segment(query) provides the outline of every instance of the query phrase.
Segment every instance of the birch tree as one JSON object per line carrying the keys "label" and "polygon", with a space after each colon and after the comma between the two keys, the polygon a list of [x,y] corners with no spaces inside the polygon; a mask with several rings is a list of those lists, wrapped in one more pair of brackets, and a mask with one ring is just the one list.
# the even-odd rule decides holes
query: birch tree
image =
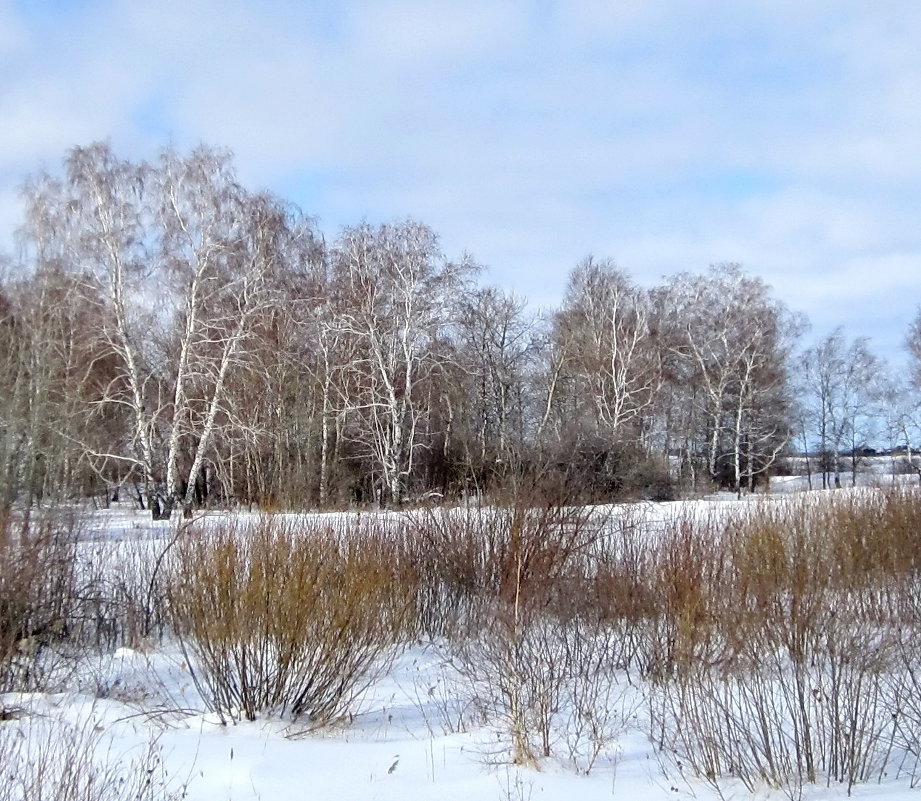
{"label": "birch tree", "polygon": [[752,487],[755,475],[769,469],[790,436],[788,375],[787,364],[792,341],[800,326],[770,294],[769,288],[759,279],[746,277],[737,264],[715,265],[707,275],[679,275],[668,283],[659,299],[664,303],[663,320],[673,368],[673,381],[686,386],[686,398],[694,404],[702,424],[703,450],[707,474],[714,481],[728,473],[731,486],[740,493],[744,477]]}
{"label": "birch tree", "polygon": [[[236,183],[228,155],[200,149],[185,160],[168,151],[163,154],[157,172],[157,209],[161,238],[160,258],[164,277],[168,279],[166,298],[170,306],[164,316],[171,332],[163,364],[169,375],[171,399],[166,452],[166,514],[177,501],[187,509],[193,505],[196,485],[213,443],[219,416],[226,412],[225,401],[230,372],[237,366],[257,315],[273,300],[271,273],[279,264],[279,240],[287,231],[284,210],[271,196],[249,194]],[[179,459],[187,448],[187,463],[183,470]]]}
{"label": "birch tree", "polygon": [[151,367],[147,333],[152,325],[151,307],[150,222],[144,191],[149,174],[148,166],[118,159],[105,143],[71,149],[65,161],[65,176],[62,182],[45,173],[26,187],[27,214],[33,243],[39,248],[55,248],[61,253],[61,263],[78,276],[83,276],[97,288],[105,307],[99,334],[114,358],[115,374],[95,403],[123,408],[130,420],[131,439],[124,450],[90,449],[89,456],[96,460],[118,460],[138,470],[149,507],[156,510],[158,480],[154,448],[155,426],[162,407],[158,402],[159,388]]}
{"label": "birch tree", "polygon": [[921,383],[921,308],[910,324],[905,337],[904,344],[908,357],[905,369],[901,369],[888,381],[886,409],[891,442],[896,446],[904,449],[908,466],[917,474],[921,483],[921,460],[917,449],[921,430],[921,406],[917,399]]}
{"label": "birch tree", "polygon": [[384,502],[401,503],[422,441],[420,437],[428,410],[423,386],[433,377],[445,355],[437,344],[448,326],[456,320],[456,303],[464,292],[473,269],[469,262],[453,263],[443,258],[434,232],[422,224],[409,220],[398,224],[374,227],[364,224],[344,230],[336,243],[333,259],[338,299],[338,332],[355,340],[357,357],[351,365],[353,387],[342,394],[343,409],[352,418],[351,438],[373,462],[378,477],[376,493]]}
{"label": "birch tree", "polygon": [[597,261],[588,257],[571,274],[562,307],[556,318],[557,335],[566,353],[564,357],[577,384],[577,389],[590,403],[596,424],[609,442],[639,442],[644,431],[644,415],[651,405],[662,382],[661,360],[652,306],[647,292],[636,286],[609,260]]}
{"label": "birch tree", "polygon": [[[809,419],[822,456],[822,477],[823,489],[829,487],[829,472],[833,477],[834,488],[841,487],[842,454],[848,443],[853,458],[860,439],[862,420],[872,417],[876,382],[880,369],[876,358],[869,349],[868,341],[862,337],[848,342],[843,330],[839,327],[805,352],[800,363]],[[856,462],[852,457],[852,484],[856,481]]]}
{"label": "birch tree", "polygon": [[227,417],[226,399],[229,376],[238,366],[258,314],[272,301],[272,275],[280,268],[285,240],[292,235],[286,208],[271,196],[249,194],[237,183],[228,154],[202,148],[185,158],[168,149],[154,165],[119,160],[106,144],[72,149],[67,157],[62,181],[44,174],[30,184],[26,193],[30,225],[27,233],[35,247],[56,251],[63,267],[97,293],[101,301],[100,336],[115,366],[115,374],[93,402],[98,406],[123,410],[131,421],[131,439],[123,448],[114,442],[109,449],[87,448],[88,458],[119,460],[140,473],[147,505],[156,516],[169,516],[177,502],[189,508],[194,501],[196,484],[212,454],[220,422]]}

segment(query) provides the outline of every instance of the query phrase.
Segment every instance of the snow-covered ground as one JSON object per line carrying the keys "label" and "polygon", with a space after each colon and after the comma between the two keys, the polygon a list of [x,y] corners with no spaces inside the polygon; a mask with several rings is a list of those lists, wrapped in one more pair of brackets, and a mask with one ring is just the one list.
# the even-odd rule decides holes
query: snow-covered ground
{"label": "snow-covered ground", "polygon": [[[892,484],[917,485],[919,481],[918,474],[909,464],[905,456],[876,455],[878,456],[862,457],[858,462],[856,474],[853,470],[850,458],[842,457],[840,477],[841,488],[887,486]],[[812,489],[820,489],[824,486],[822,472],[816,472],[815,459],[811,464],[811,476],[809,473],[807,460],[802,457],[787,457],[786,464],[797,474],[785,476],[772,476],[770,480],[770,493],[797,492]],[[825,477],[828,487],[834,487],[834,474],[830,472]]]}
{"label": "snow-covered ground", "polygon": [[[149,769],[158,787],[202,801],[257,799],[369,799],[467,801],[474,799],[516,799],[709,798],[718,796],[701,782],[683,777],[675,766],[663,762],[650,746],[639,707],[616,740],[587,775],[577,774],[567,762],[548,759],[537,770],[512,765],[504,735],[496,727],[472,726],[460,732],[447,731],[458,721],[446,719],[445,700],[428,693],[444,674],[438,655],[422,649],[411,650],[395,664],[391,676],[374,687],[362,704],[364,710],[349,723],[310,733],[290,723],[268,720],[222,726],[215,717],[204,712],[177,654],[144,654],[120,648],[94,676],[106,689],[97,695],[84,692],[0,696],[0,704],[17,718],[0,724],[0,734],[20,733],[31,739],[33,751],[39,751],[50,735],[64,739],[92,732],[101,762],[120,765],[128,774]],[[642,702],[638,697],[623,699],[628,711]],[[29,759],[28,746],[17,753],[20,760]],[[151,751],[159,758],[152,769]]]}
{"label": "snow-covered ground", "polygon": [[[651,743],[643,686],[623,680],[623,691],[615,696],[623,714],[616,733],[586,776],[561,757],[544,759],[536,769],[511,764],[509,739],[501,726],[467,713],[462,702],[463,685],[436,646],[420,643],[401,654],[385,678],[366,691],[352,720],[312,732],[291,721],[269,719],[225,725],[205,709],[179,648],[167,642],[134,649],[123,648],[89,659],[71,679],[65,693],[0,695],[0,758],[11,755],[16,765],[0,764],[0,774],[23,776],[29,761],[47,758],[47,743],[91,739],[97,759],[130,775],[145,772],[157,794],[139,797],[164,798],[171,792],[202,801],[261,799],[430,799],[434,801],[489,799],[627,799],[752,797],[740,784],[721,782],[720,792],[656,750]],[[97,548],[113,542],[155,553],[172,535],[170,524],[149,522],[143,514],[120,508],[95,513],[89,522],[84,547]],[[615,511],[657,521],[670,516],[706,514],[739,503],[729,495],[663,505],[645,504]],[[855,797],[882,800],[916,797],[907,775],[856,787]],[[846,787],[806,786],[806,799],[845,798]],[[333,527],[355,524],[356,514],[322,516]],[[785,798],[783,792],[763,787],[755,796]],[[52,748],[66,759],[71,752],[57,745]],[[783,479],[776,484],[788,489],[796,479]],[[0,790],[0,801],[13,797]]]}
{"label": "snow-covered ground", "polygon": [[[154,780],[173,791],[185,790],[189,799],[396,799],[491,799],[565,798],[606,799],[655,792],[657,797],[676,797],[639,725],[627,729],[587,776],[577,774],[565,764],[548,760],[537,770],[516,767],[508,760],[508,744],[499,728],[467,724],[440,690],[446,673],[441,658],[432,650],[419,647],[406,652],[394,665],[390,675],[369,691],[352,721],[317,731],[307,731],[289,722],[266,720],[222,726],[214,715],[206,713],[178,653],[144,653],[123,648],[97,662],[82,678],[83,692],[0,695],[0,705],[13,720],[0,724],[0,742],[14,730],[30,738],[37,753],[50,736],[65,739],[92,731],[102,761],[116,762],[129,772],[147,768],[152,748],[162,760],[163,772],[157,767]],[[28,747],[17,752],[20,760],[29,759]]]}

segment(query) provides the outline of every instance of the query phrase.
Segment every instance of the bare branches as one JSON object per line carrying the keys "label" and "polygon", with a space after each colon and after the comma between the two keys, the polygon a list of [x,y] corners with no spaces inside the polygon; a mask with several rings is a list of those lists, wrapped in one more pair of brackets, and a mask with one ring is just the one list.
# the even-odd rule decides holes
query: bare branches
{"label": "bare branches", "polygon": [[378,498],[400,504],[413,471],[416,452],[426,444],[419,437],[431,409],[426,402],[426,387],[448,358],[439,345],[443,331],[456,319],[455,305],[473,268],[468,264],[451,264],[442,258],[433,231],[418,223],[407,221],[403,224],[374,228],[364,225],[342,231],[334,253],[334,288],[336,304],[331,323],[325,329],[326,335],[350,341],[352,358],[339,385],[340,410],[354,421],[348,436],[372,458],[380,479],[376,491]]}
{"label": "bare branches", "polygon": [[797,335],[797,322],[779,302],[770,297],[768,287],[760,280],[746,277],[737,264],[714,266],[707,276],[682,275],[672,280],[659,299],[663,307],[663,324],[673,369],[684,386],[695,390],[684,394],[694,405],[706,438],[705,463],[711,480],[719,480],[728,473],[731,486],[740,493],[746,479],[751,490],[756,476],[769,468],[790,437],[788,361],[793,336]]}

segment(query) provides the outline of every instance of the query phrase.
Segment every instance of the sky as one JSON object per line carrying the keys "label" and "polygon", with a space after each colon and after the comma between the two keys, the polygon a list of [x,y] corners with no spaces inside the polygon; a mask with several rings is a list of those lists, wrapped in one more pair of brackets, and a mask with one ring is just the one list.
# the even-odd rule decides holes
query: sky
{"label": "sky", "polygon": [[152,158],[164,144],[187,150],[201,143],[232,149],[240,177],[250,189],[270,189],[316,217],[330,240],[343,225],[416,218],[436,229],[449,258],[468,252],[485,268],[483,278],[542,306],[560,302],[570,269],[588,254],[612,258],[639,283],[650,286],[672,274],[730,261],[771,284],[780,300],[811,318],[815,338],[842,324],[851,336],[870,336],[876,352],[898,361],[905,331],[921,301],[921,4],[914,0],[502,0],[260,0],[0,0],[0,248],[11,253],[22,212],[17,187],[38,169],[56,170],[69,147],[107,139],[123,157]]}

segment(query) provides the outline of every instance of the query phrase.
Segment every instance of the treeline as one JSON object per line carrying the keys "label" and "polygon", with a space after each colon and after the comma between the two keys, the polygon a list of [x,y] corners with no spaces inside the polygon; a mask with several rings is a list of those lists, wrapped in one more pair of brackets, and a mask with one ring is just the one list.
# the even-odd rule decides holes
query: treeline
{"label": "treeline", "polygon": [[839,330],[802,356],[795,351],[804,323],[737,265],[719,265],[702,274],[681,274],[650,290],[637,285],[611,261],[588,258],[573,269],[559,309],[533,314],[522,299],[476,282],[479,270],[471,259],[448,260],[431,228],[412,220],[377,226],[359,222],[327,243],[310,217],[275,196],[246,190],[237,180],[229,154],[203,147],[186,156],[166,149],[152,162],[123,161],[105,144],[71,149],[59,173],[39,173],[25,184],[19,256],[0,285],[0,479],[4,505],[91,496],[108,499],[129,493],[158,517],[209,503],[252,503],[280,509],[364,503],[396,504],[425,498],[500,493],[523,481],[583,502],[633,496],[667,499],[684,487],[753,488],[795,440],[800,451],[820,453],[822,469],[840,472],[841,456],[868,441],[870,422],[885,418],[895,440],[909,447],[914,431],[906,392],[882,389],[880,366],[862,341],[849,342]]}

